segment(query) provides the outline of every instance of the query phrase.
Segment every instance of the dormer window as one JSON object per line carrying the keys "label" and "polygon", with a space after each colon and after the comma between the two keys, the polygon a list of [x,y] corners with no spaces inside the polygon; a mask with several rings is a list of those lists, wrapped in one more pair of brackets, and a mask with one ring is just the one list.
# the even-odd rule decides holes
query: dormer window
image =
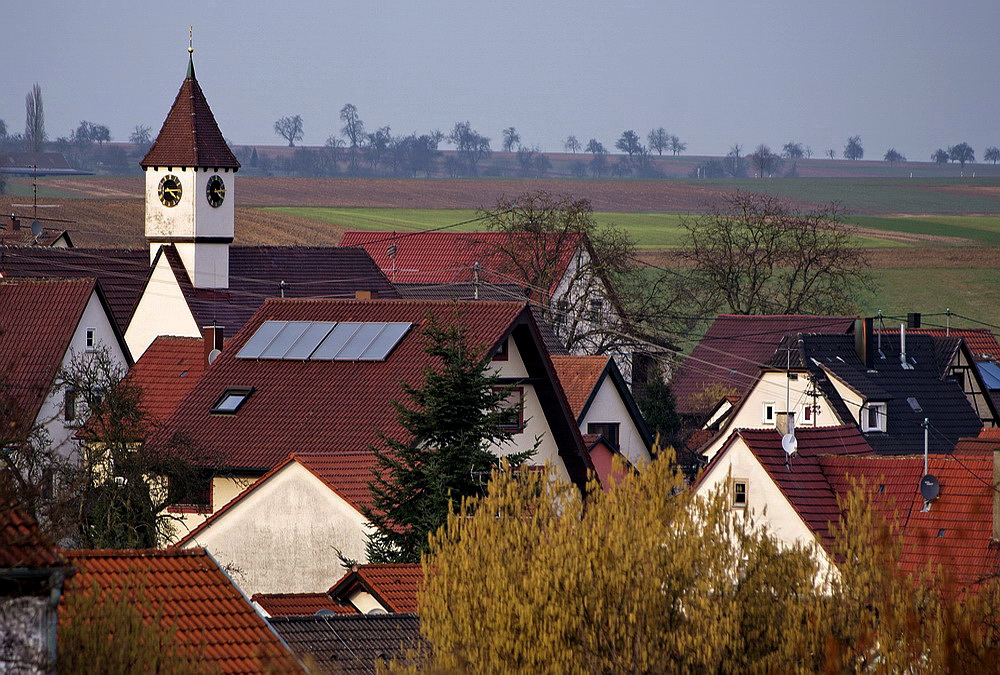
{"label": "dormer window", "polygon": [[868,402],[861,408],[861,427],[863,432],[886,432],[887,403],[882,402]]}
{"label": "dormer window", "polygon": [[229,389],[221,396],[211,410],[211,413],[218,414],[235,414],[250,396],[253,392],[252,388],[250,389]]}

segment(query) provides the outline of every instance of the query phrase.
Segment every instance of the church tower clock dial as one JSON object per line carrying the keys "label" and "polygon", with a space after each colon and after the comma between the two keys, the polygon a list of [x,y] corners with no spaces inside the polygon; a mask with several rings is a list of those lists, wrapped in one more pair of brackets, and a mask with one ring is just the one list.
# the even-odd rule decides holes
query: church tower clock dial
{"label": "church tower clock dial", "polygon": [[207,182],[206,192],[208,201],[211,206],[216,208],[222,205],[225,198],[226,190],[225,183],[221,176],[217,175],[212,175]]}

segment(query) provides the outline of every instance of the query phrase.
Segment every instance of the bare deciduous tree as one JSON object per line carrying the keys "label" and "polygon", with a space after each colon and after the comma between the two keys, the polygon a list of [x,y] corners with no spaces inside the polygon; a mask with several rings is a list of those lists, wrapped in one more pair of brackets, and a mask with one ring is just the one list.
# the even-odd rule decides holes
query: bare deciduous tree
{"label": "bare deciduous tree", "polygon": [[303,136],[303,122],[300,115],[282,117],[274,123],[274,132],[288,141],[288,147],[294,147],[295,140],[301,140]]}

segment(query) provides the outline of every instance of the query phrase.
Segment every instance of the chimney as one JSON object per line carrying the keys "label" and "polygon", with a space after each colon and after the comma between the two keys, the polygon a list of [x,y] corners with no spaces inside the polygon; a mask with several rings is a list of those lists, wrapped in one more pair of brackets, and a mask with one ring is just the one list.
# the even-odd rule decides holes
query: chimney
{"label": "chimney", "polygon": [[907,327],[912,329],[921,327],[921,313],[914,313],[912,312],[907,314]]}
{"label": "chimney", "polygon": [[874,356],[873,319],[869,318],[859,319],[855,320],[854,336],[855,340],[855,348],[858,358],[863,364],[866,370],[874,368]]}
{"label": "chimney", "polygon": [[12,230],[16,231],[21,229],[20,226],[20,220],[12,213],[10,217],[12,222]]}
{"label": "chimney", "polygon": [[211,364],[214,360],[213,352],[217,351],[221,352],[223,347],[224,331],[224,326],[209,326],[203,327],[204,352],[206,363]]}
{"label": "chimney", "polygon": [[907,362],[906,345],[906,327],[904,324],[900,324],[900,356],[899,356],[901,365],[904,370],[911,370],[912,366]]}
{"label": "chimney", "polygon": [[378,299],[378,292],[375,290],[355,290],[355,300],[374,300]]}
{"label": "chimney", "polygon": [[778,432],[783,436],[790,434],[794,434],[795,424],[794,425],[795,416],[795,412],[775,412],[775,425]]}
{"label": "chimney", "polygon": [[1000,541],[1000,446],[993,449],[993,469],[992,500],[993,504],[992,527],[992,539],[995,541]]}

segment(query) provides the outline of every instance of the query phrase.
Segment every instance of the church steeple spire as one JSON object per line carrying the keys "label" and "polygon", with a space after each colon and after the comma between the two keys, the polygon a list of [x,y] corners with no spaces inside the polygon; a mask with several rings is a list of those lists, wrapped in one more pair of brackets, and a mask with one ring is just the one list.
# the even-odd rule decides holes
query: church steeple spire
{"label": "church steeple spire", "polygon": [[195,73],[193,63],[193,54],[194,50],[193,45],[193,26],[189,26],[189,44],[188,48],[189,58],[189,62],[187,72],[186,79],[195,79]]}

